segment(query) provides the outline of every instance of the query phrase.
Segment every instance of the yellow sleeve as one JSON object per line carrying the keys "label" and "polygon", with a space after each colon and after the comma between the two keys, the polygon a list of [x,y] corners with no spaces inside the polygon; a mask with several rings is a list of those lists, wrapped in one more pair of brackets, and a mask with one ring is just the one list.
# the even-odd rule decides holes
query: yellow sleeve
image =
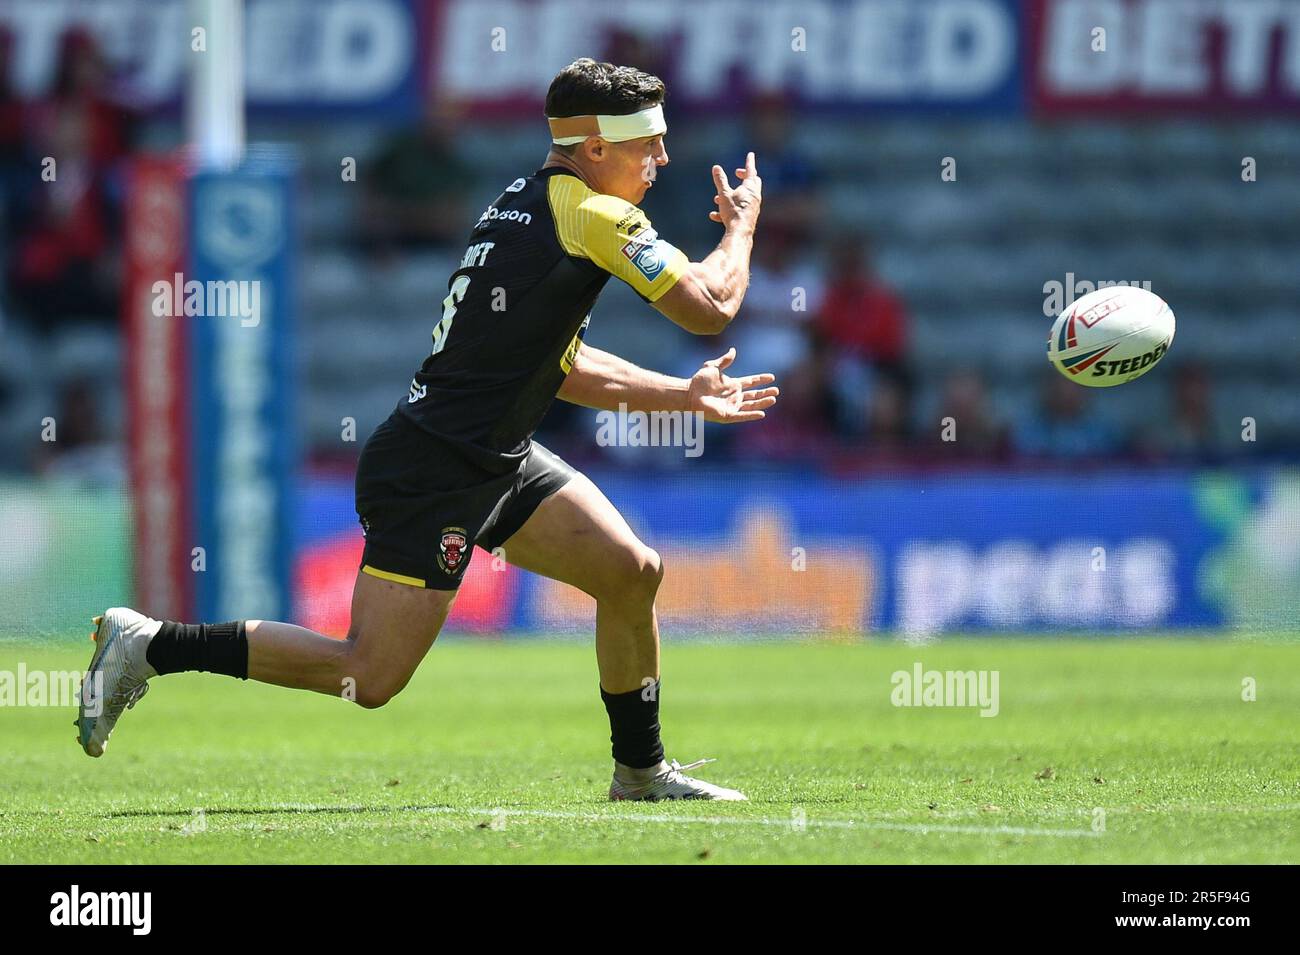
{"label": "yellow sleeve", "polygon": [[581,181],[569,176],[555,176],[550,179],[549,196],[560,241],[569,254],[588,259],[628,284],[647,301],[654,302],[672,287],[686,271],[689,260],[683,252],[659,237],[642,211],[624,200],[591,191]]}

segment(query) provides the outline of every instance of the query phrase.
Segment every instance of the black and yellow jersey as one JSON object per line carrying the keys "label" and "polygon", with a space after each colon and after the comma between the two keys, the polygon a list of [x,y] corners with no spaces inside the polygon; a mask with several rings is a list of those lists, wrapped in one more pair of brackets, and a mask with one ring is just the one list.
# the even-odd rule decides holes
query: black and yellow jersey
{"label": "black and yellow jersey", "polygon": [[595,192],[569,171],[552,166],[513,183],[485,210],[470,234],[469,245],[451,277],[440,320],[433,330],[433,347],[396,410],[425,431],[452,444],[486,468],[502,471],[515,467],[527,452],[531,437],[571,369],[596,300],[611,274],[625,281],[645,300],[653,303],[678,281],[689,263],[685,254],[660,238],[639,208],[619,198]]}

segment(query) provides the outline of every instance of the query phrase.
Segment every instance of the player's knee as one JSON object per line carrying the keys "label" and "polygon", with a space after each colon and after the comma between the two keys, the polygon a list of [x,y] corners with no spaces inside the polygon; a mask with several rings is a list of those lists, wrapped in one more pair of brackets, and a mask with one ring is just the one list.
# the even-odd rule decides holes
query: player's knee
{"label": "player's knee", "polygon": [[644,573],[649,591],[652,596],[657,593],[664,577],[664,563],[660,554],[652,548],[646,548],[650,562],[650,565]]}
{"label": "player's knee", "polygon": [[410,675],[391,672],[383,667],[363,664],[353,667],[355,674],[351,681],[351,698],[358,705],[366,709],[377,709],[385,705],[403,689],[409,681]]}
{"label": "player's knee", "polygon": [[355,702],[364,709],[377,709],[384,706],[401,691],[405,684],[396,684],[381,681],[377,683],[358,684],[356,692]]}
{"label": "player's knee", "polygon": [[619,563],[617,578],[613,588],[614,592],[625,599],[629,598],[644,602],[653,603],[663,578],[663,560],[654,549],[644,545],[639,545],[626,551]]}

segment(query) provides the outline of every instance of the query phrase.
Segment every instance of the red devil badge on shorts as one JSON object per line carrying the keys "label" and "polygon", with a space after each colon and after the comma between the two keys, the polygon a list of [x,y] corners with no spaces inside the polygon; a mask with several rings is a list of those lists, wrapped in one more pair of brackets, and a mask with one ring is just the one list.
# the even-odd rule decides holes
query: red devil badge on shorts
{"label": "red devil badge on shorts", "polygon": [[439,546],[438,562],[441,569],[449,575],[456,575],[461,571],[467,561],[468,537],[464,528],[454,527],[443,528]]}

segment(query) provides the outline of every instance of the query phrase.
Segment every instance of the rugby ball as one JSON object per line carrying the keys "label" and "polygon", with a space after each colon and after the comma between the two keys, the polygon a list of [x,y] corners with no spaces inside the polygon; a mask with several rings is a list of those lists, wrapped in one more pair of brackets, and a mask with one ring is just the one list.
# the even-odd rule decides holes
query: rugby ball
{"label": "rugby ball", "polygon": [[1047,347],[1049,361],[1067,378],[1087,387],[1109,387],[1132,381],[1148,372],[1164,357],[1172,343],[1175,330],[1175,317],[1168,305],[1158,296],[1137,286],[1112,286],[1085,295],[1064,309],[1053,325]]}

